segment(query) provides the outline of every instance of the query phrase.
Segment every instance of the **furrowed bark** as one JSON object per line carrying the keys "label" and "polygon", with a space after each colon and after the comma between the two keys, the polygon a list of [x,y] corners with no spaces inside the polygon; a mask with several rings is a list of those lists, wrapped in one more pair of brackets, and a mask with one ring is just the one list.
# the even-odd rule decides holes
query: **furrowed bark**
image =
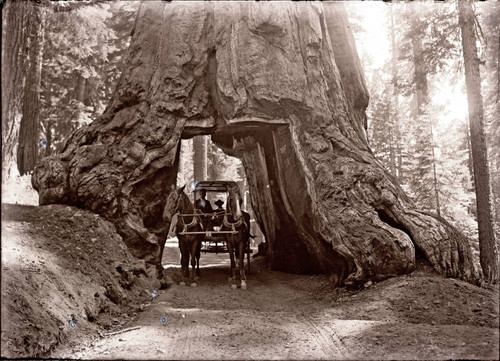
{"label": "furrowed bark", "polygon": [[489,282],[498,282],[499,271],[498,266],[498,251],[493,228],[489,168],[487,158],[486,139],[484,129],[484,113],[481,89],[481,83],[479,61],[477,54],[476,39],[474,32],[474,13],[471,2],[467,0],[458,1],[459,17],[459,23],[461,31],[469,114],[474,180],[476,194],[477,214],[479,233],[480,261],[485,279]]}

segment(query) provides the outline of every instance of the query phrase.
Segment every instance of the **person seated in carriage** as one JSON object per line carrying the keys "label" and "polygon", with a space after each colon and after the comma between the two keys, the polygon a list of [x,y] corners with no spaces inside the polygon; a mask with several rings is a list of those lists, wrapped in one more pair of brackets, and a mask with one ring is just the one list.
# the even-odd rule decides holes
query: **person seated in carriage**
{"label": "person seated in carriage", "polygon": [[195,200],[195,209],[199,209],[202,213],[213,213],[214,211],[212,207],[210,202],[206,198],[207,191],[205,189],[201,189],[200,194],[200,198]]}
{"label": "person seated in carriage", "polygon": [[[206,198],[207,191],[205,189],[201,189],[200,194],[200,198],[195,200],[194,206],[196,210],[200,213],[208,214],[209,213],[214,213],[214,211],[212,207],[210,202]],[[213,230],[213,225],[211,221],[212,216],[205,215],[200,217],[205,230]]]}
{"label": "person seated in carriage", "polygon": [[214,218],[214,226],[216,226],[220,227],[222,224],[223,218],[226,211],[222,206],[224,203],[225,202],[220,199],[213,203],[217,206],[217,209],[214,210],[215,215]]}
{"label": "person seated in carriage", "polygon": [[217,207],[218,208],[213,211],[216,213],[224,213],[225,211],[225,210],[222,206],[224,203],[225,202],[220,199],[219,199],[215,202],[214,203]]}

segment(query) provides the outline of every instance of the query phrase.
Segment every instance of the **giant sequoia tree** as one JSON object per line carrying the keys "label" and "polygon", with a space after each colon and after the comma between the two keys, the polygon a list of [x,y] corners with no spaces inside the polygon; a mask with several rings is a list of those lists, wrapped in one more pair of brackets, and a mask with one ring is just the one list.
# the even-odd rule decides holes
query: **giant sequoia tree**
{"label": "giant sequoia tree", "polygon": [[282,2],[272,3],[184,3],[143,2],[136,22],[127,65],[110,105],[99,119],[73,133],[62,153],[42,160],[31,179],[40,196],[40,204],[65,203],[87,208],[111,220],[133,252],[151,264],[159,264],[168,227],[161,219],[162,210],[171,185],[175,183],[180,139],[207,133],[225,151],[242,159],[251,193],[252,207],[269,243],[269,258],[273,268],[293,272],[323,272],[333,274],[349,283],[370,279],[379,279],[412,271],[418,254],[425,258],[442,274],[475,282],[479,277],[467,239],[444,220],[418,210],[374,157],[368,146],[365,132],[368,97],[358,56],[342,4]]}

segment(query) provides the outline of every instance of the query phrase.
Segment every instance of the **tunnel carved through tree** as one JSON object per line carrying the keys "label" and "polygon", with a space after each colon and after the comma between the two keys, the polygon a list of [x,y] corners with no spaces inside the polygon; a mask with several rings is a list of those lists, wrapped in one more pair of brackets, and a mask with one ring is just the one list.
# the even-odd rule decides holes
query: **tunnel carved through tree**
{"label": "tunnel carved through tree", "polygon": [[415,267],[416,253],[422,254],[440,274],[475,282],[480,278],[468,239],[446,221],[418,210],[394,180],[373,156],[367,142],[365,109],[369,101],[362,70],[343,5],[338,3],[316,3],[300,4],[296,2],[258,3],[182,3],[149,2],[141,4],[125,68],[110,104],[102,116],[89,125],[75,131],[61,154],[42,159],[31,180],[40,197],[40,204],[63,203],[89,209],[110,220],[133,253],[159,269],[168,226],[161,219],[162,210],[178,170],[180,139],[208,133],[224,151],[241,159],[246,171],[255,216],[269,242],[268,255],[272,269],[296,273],[323,272],[349,284],[411,272]]}

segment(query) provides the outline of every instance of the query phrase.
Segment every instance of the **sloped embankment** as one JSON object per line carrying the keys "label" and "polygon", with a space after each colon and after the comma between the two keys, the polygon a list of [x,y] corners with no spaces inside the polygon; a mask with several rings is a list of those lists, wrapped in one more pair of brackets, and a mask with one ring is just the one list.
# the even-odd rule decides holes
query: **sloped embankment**
{"label": "sloped embankment", "polygon": [[[1,357],[24,357],[43,356],[58,344],[72,338],[97,334],[102,330],[121,326],[127,317],[120,317],[135,312],[139,303],[149,298],[152,289],[167,285],[147,276],[145,264],[131,255],[113,225],[91,212],[68,206],[54,205],[38,207],[2,204],[2,276]],[[67,321],[70,316],[76,324],[76,329]]]}

